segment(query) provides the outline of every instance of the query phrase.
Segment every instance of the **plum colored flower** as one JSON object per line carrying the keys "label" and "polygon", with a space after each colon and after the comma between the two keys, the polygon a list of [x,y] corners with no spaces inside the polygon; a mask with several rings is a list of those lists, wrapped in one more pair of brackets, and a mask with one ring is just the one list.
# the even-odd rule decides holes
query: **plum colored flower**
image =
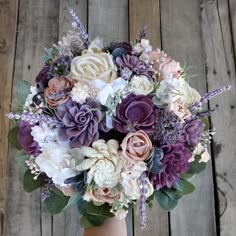
{"label": "plum colored flower", "polygon": [[34,139],[32,135],[31,134],[31,127],[32,127],[29,123],[25,121],[21,121],[19,125],[18,138],[18,142],[24,150],[26,154],[30,155],[34,155],[35,157],[39,155],[40,153],[40,147],[38,143],[39,142],[34,141]]}
{"label": "plum colored flower", "polygon": [[90,98],[82,105],[75,102],[70,99],[65,103],[57,107],[56,110],[57,117],[62,121],[64,125],[59,132],[62,138],[70,141],[70,146],[73,148],[84,146],[89,146],[93,142],[99,138],[98,128],[99,126],[99,122],[102,117],[102,113],[99,108],[99,106],[94,100]]}
{"label": "plum colored flower", "polygon": [[142,95],[138,95],[136,96],[132,94],[131,94],[121,101],[123,102],[117,106],[116,111],[116,115],[113,120],[113,125],[114,129],[118,130],[119,132],[126,133],[132,132],[138,130],[142,130],[147,133],[151,133],[153,130],[153,126],[158,113],[157,109],[156,109],[152,100],[150,97]]}
{"label": "plum colored flower", "polygon": [[[128,55],[124,55],[121,57],[117,57],[115,60],[116,64],[119,69],[119,74],[123,77],[122,74],[124,70],[126,75],[127,73],[127,69],[131,72],[130,76],[131,77],[131,75],[143,75],[149,78],[151,78],[153,73],[152,70],[151,66],[143,61],[141,61],[137,56],[126,54]],[[129,80],[130,78],[123,78]]]}
{"label": "plum colored flower", "polygon": [[133,161],[142,161],[146,160],[149,156],[152,150],[152,143],[148,136],[144,131],[140,130],[134,133],[128,133],[124,139],[121,144],[122,151],[122,155],[126,158]]}
{"label": "plum colored flower", "polygon": [[204,130],[205,125],[204,124],[201,120],[196,118],[196,119],[191,120],[184,125],[183,129],[183,133],[181,136],[180,141],[191,147],[194,147],[198,144],[202,137]]}
{"label": "plum colored flower", "polygon": [[49,76],[50,65],[45,65],[41,70],[37,76],[35,81],[37,85],[37,88],[46,88],[48,85],[49,80],[54,77],[50,75]]}
{"label": "plum colored flower", "polygon": [[149,177],[155,189],[159,190],[161,188],[167,186],[165,187],[171,188],[173,184],[173,183],[178,182],[180,178],[180,174],[185,173],[188,171],[189,167],[189,161],[191,158],[192,154],[190,150],[181,143],[175,143],[177,144],[165,145],[160,148],[162,149],[164,153],[164,157],[161,161],[163,165],[164,169],[160,174],[150,174]]}

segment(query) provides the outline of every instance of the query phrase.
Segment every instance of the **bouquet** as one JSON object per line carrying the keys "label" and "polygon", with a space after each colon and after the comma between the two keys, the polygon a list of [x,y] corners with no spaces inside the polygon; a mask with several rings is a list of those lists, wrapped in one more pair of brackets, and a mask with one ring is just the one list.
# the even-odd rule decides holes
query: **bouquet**
{"label": "bouquet", "polygon": [[95,38],[91,43],[79,18],[70,10],[73,19],[72,30],[63,36],[59,42],[49,49],[45,49],[44,66],[36,77],[35,85],[31,86],[29,82],[23,81],[17,84],[17,93],[18,111],[9,113],[8,118],[15,120],[16,126],[9,133],[9,138],[20,150],[15,158],[19,164],[24,190],[28,192],[41,188],[42,200],[50,214],[57,214],[75,203],[82,217],[81,226],[88,227],[100,225],[109,217],[124,218],[131,207],[139,209],[141,229],[145,227],[146,219],[146,206],[151,206],[154,199],[158,201],[161,207],[167,210],[173,209],[181,197],[194,191],[194,186],[190,181],[192,176],[201,172],[210,158],[207,149],[214,131],[209,125],[208,118],[213,111],[204,106],[213,97],[229,89],[229,85],[201,96],[188,82],[190,77],[187,69],[159,49],[153,48],[146,37],[146,27],[141,30],[135,42],[115,42],[105,45],[103,39]]}

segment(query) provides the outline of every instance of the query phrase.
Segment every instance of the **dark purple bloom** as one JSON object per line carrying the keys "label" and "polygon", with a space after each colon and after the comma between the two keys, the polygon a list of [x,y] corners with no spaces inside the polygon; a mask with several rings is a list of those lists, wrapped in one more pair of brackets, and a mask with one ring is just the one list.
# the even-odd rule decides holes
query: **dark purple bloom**
{"label": "dark purple bloom", "polygon": [[197,145],[201,139],[203,134],[205,125],[204,124],[200,119],[193,119],[186,123],[183,128],[183,132],[180,138],[180,141],[191,147],[193,147]]}
{"label": "dark purple bloom", "polygon": [[66,140],[70,139],[70,144],[71,148],[77,148],[83,146],[83,145],[88,146],[90,145],[99,138],[99,133],[98,131],[99,123],[102,117],[102,113],[99,108],[99,105],[92,99],[87,100],[87,102],[81,105],[81,104],[75,102],[70,99],[65,103],[57,107],[56,110],[57,117],[63,122],[64,126],[60,130],[61,137]]}
{"label": "dark purple bloom", "polygon": [[51,75],[49,75],[50,65],[45,65],[42,69],[37,76],[35,81],[37,85],[38,91],[39,89],[43,91],[43,89],[47,87],[48,85],[49,80],[54,77]]}
{"label": "dark purple bloom", "polygon": [[35,156],[35,157],[39,155],[41,153],[40,151],[40,147],[38,143],[39,142],[34,141],[33,137],[31,134],[31,126],[28,122],[24,121],[21,121],[19,125],[18,138],[18,142],[21,146],[25,152],[26,154]]}
{"label": "dark purple bloom", "polygon": [[[121,77],[123,73],[123,70],[127,70],[132,72],[133,75],[143,75],[149,77],[147,78],[151,78],[153,74],[153,72],[151,66],[138,58],[138,56],[126,54],[128,55],[124,55],[121,57],[117,57],[115,60],[117,66],[119,70],[118,71]],[[128,78],[123,78],[126,79],[130,79]]]}
{"label": "dark purple bloom", "polygon": [[155,122],[156,118],[158,114],[158,110],[156,109],[154,104],[151,98],[147,96],[142,95],[138,95],[136,96],[132,94],[131,94],[124,99],[123,99],[122,103],[117,106],[116,111],[116,115],[113,120],[113,127],[118,131],[123,133],[127,133],[138,130],[142,130],[146,132],[146,133],[150,133],[153,132],[153,126]]}
{"label": "dark purple bloom", "polygon": [[178,143],[170,145],[165,145],[160,148],[164,151],[164,156],[161,161],[163,165],[164,169],[160,174],[149,174],[149,177],[155,189],[158,190],[161,188],[167,186],[165,187],[171,188],[173,184],[174,183],[179,181],[181,172],[182,173],[186,173],[188,171],[189,167],[189,159],[190,159],[192,155],[190,150],[181,143]]}

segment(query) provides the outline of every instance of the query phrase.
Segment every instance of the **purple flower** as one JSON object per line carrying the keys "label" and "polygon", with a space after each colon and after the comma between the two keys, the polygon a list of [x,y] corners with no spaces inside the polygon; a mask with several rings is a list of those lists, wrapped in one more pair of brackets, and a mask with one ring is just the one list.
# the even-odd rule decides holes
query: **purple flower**
{"label": "purple flower", "polygon": [[51,78],[53,78],[53,76],[49,75],[50,65],[45,65],[41,70],[37,76],[35,81],[37,85],[37,88],[42,90],[48,86],[48,83]]}
{"label": "purple flower", "polygon": [[[125,70],[125,74],[127,74],[127,71],[131,71],[132,72],[130,76],[131,78],[131,75],[143,75],[149,77],[147,78],[151,78],[153,74],[153,72],[151,67],[149,64],[142,61],[136,56],[127,54],[128,55],[124,55],[121,57],[117,57],[115,60],[117,66],[119,70],[120,71],[118,71],[120,75],[124,74],[123,70]],[[123,78],[126,79],[131,79],[129,78]]]}
{"label": "purple flower", "polygon": [[41,153],[40,151],[40,147],[38,143],[39,142],[34,141],[33,137],[31,134],[31,126],[28,122],[24,121],[21,121],[19,125],[18,137],[18,142],[21,146],[25,152],[26,154],[35,156],[35,157],[39,155]]}
{"label": "purple flower", "polygon": [[117,106],[116,111],[116,115],[113,120],[113,127],[118,131],[123,133],[127,133],[132,132],[138,130],[142,130],[146,132],[146,133],[150,133],[153,132],[153,126],[155,122],[156,118],[158,114],[158,110],[156,109],[154,104],[151,98],[147,96],[142,95],[138,95],[136,96],[132,94],[129,95],[129,96],[124,99],[123,99],[122,103]]}
{"label": "purple flower", "polygon": [[180,138],[180,141],[191,147],[193,147],[197,145],[201,139],[203,134],[205,125],[204,124],[201,120],[196,118],[196,119],[191,120],[185,124],[183,128],[183,132]]}
{"label": "purple flower", "polygon": [[59,105],[56,109],[56,114],[58,118],[63,122],[64,126],[60,130],[60,134],[62,139],[67,140],[69,139],[71,148],[77,148],[83,146],[88,146],[90,145],[99,138],[99,131],[98,133],[99,122],[102,117],[102,113],[99,108],[99,105],[92,99],[87,100],[87,102],[81,105],[81,104],[74,102],[70,99],[65,104]]}
{"label": "purple flower", "polygon": [[165,186],[169,188],[171,188],[173,184],[174,183],[179,181],[181,172],[182,173],[186,173],[188,171],[189,167],[189,159],[190,159],[192,155],[190,150],[181,143],[178,143],[170,145],[165,145],[160,148],[164,151],[164,156],[161,161],[163,165],[164,169],[161,173],[157,174],[149,174],[150,181],[151,181],[155,189],[159,190],[161,188]]}

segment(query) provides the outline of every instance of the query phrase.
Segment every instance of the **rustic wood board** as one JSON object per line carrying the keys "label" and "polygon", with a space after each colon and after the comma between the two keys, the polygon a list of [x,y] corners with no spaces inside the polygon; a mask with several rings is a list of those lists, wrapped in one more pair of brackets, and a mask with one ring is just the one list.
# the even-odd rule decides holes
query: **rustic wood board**
{"label": "rustic wood board", "polygon": [[[33,82],[36,76],[43,64],[41,58],[43,54],[43,48],[48,47],[57,40],[58,28],[57,19],[58,21],[58,1],[54,0],[50,1],[44,0],[37,1],[25,0],[21,0],[19,7],[18,30],[18,34],[16,46],[15,66],[14,75],[14,84],[23,79],[28,81]],[[11,147],[9,154],[9,168],[8,191],[7,203],[6,210],[7,214],[6,223],[6,235],[15,236],[23,236],[27,235],[34,236],[51,236],[51,216],[47,214],[44,214],[44,208],[41,207],[40,198],[40,192],[38,191],[29,194],[24,192],[21,184],[19,181],[19,175],[17,165],[15,161],[15,150]],[[16,104],[15,97],[16,92],[14,86],[13,93],[12,102]]]}
{"label": "rustic wood board", "polygon": [[[159,1],[150,0],[146,1],[138,0],[129,0],[129,30],[130,40],[134,42],[137,37],[139,32],[145,24],[147,27],[147,37],[150,41],[151,45],[155,48],[156,47],[161,47],[161,41],[160,18],[160,8]],[[139,216],[138,211],[134,211],[134,235],[137,236],[141,235],[146,236],[144,235],[150,236],[155,235],[165,236],[169,235],[168,224],[168,213],[160,208],[157,202],[155,200],[151,209],[147,207],[147,227],[142,231],[140,227],[140,220]]]}
{"label": "rustic wood board", "polygon": [[161,45],[161,39],[160,34],[161,36],[160,25],[160,7],[159,0],[145,0],[147,1],[139,0],[130,0],[129,3],[129,30],[130,40],[134,42],[137,37],[138,33],[146,24],[147,28],[147,37],[150,41],[151,45],[154,47],[160,47]]}
{"label": "rustic wood board", "polygon": [[219,199],[217,212],[219,218],[217,228],[219,234],[226,236],[235,235],[236,233],[236,177],[236,167],[235,163],[236,145],[235,139],[236,131],[235,125],[236,119],[236,89],[235,66],[235,56],[232,43],[233,42],[231,32],[235,30],[231,22],[230,15],[228,1],[219,0],[221,1],[202,1],[202,26],[203,38],[205,46],[206,56],[208,89],[210,90],[230,84],[232,87],[231,91],[213,99],[210,103],[210,108],[220,108],[212,115],[212,122],[217,132],[213,139],[212,149],[214,153],[217,180],[218,198]]}
{"label": "rustic wood board", "polygon": [[0,235],[3,234],[4,225],[5,217],[5,208],[7,189],[6,183],[7,179],[8,147],[8,141],[6,135],[8,132],[9,125],[9,121],[6,115],[10,110],[11,97],[13,74],[14,65],[15,45],[17,23],[18,5],[18,1],[5,1],[1,0],[0,3],[0,73],[0,81],[1,79],[0,88],[0,190]]}
{"label": "rustic wood board", "polygon": [[[204,55],[201,33],[200,4],[199,0],[178,0],[174,1],[168,0],[161,0],[161,16],[162,44],[163,48],[168,55],[181,62],[182,66],[186,62],[188,66],[194,66],[190,73],[198,75],[189,82],[195,88],[203,95],[204,95],[207,89]],[[193,182],[196,188],[195,192],[189,196],[185,196],[179,201],[179,205],[170,214],[170,218],[171,236],[188,235],[188,236],[203,235],[215,235],[214,201],[212,173],[211,161],[207,165],[207,169],[201,174],[193,179]]]}
{"label": "rustic wood board", "polygon": [[[83,234],[83,230],[81,226],[80,225],[80,216],[76,206],[72,206],[72,207],[63,212],[58,215],[53,216],[53,235],[58,236],[70,235],[71,236],[82,236]],[[68,30],[72,30],[71,21],[72,23],[72,18],[69,13],[68,9],[71,8],[75,11],[78,16],[85,26],[86,28],[87,26],[87,1],[85,0],[62,0],[60,1],[59,28],[59,38],[67,32]]]}

